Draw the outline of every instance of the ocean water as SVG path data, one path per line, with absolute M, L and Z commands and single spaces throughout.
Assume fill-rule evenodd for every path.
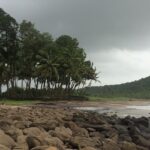
M 75 109 L 86 111 L 93 111 L 101 114 L 104 113 L 108 113 L 106 114 L 111 115 L 115 114 L 119 116 L 120 117 L 132 116 L 136 117 L 140 117 L 144 116 L 146 117 L 150 117 L 150 105 L 144 105 L 140 106 L 132 105 L 128 105 L 130 106 L 118 107 L 75 107 Z

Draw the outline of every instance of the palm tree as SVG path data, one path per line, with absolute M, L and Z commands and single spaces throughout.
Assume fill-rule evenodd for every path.
M 54 50 L 52 49 L 44 49 L 46 50 L 41 50 L 37 56 L 37 60 L 38 60 L 36 67 L 36 72 L 37 76 L 41 82 L 43 82 L 45 86 L 45 82 L 47 81 L 47 85 L 50 90 L 50 84 L 51 86 L 52 82 L 55 82 L 56 83 L 59 79 L 58 69 L 59 65 L 57 61 L 58 59 L 57 55 L 54 55 Z

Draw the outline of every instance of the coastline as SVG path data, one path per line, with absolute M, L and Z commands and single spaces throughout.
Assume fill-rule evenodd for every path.
M 129 117 L 121 118 L 116 115 L 109 116 L 105 114 L 101 114 L 94 112 L 84 111 L 72 109 L 72 107 L 67 107 L 75 105 L 73 104 L 67 105 L 63 108 L 64 103 L 59 103 L 56 108 L 54 104 L 46 108 L 45 105 L 23 106 L 10 106 L 0 105 L 0 148 L 6 150 L 12 149 L 13 150 L 77 150 L 150 150 L 150 145 L 149 141 L 150 137 L 150 123 L 148 117 L 134 118 L 136 117 Z M 116 107 L 116 105 L 113 106 Z

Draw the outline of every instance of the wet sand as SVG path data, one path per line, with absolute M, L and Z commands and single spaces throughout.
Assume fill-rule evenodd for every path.
M 87 101 L 63 101 L 57 102 L 45 103 L 43 104 L 47 107 L 64 108 L 68 108 L 81 110 L 86 111 L 95 111 L 99 113 L 106 113 L 109 115 L 113 115 L 115 114 L 119 116 L 120 117 L 125 117 L 129 115 L 131 116 L 138 117 L 144 116 L 146 117 L 150 117 L 150 100 L 129 100 L 127 101 L 93 101 L 95 102 Z M 42 103 L 41 105 L 43 105 Z
M 115 114 L 120 117 L 132 116 L 136 117 L 140 117 L 144 116 L 146 117 L 150 117 L 150 101 L 139 101 L 135 100 L 137 101 L 126 101 L 120 102 L 122 101 L 112 102 L 89 102 L 81 104 L 82 106 L 75 108 L 82 110 L 95 111 L 99 113 L 107 113 L 109 115 L 113 115 Z
M 75 109 L 86 111 L 92 111 L 100 113 L 100 114 L 105 113 L 108 115 L 116 115 L 120 117 L 132 116 L 136 117 L 140 117 L 144 116 L 146 117 L 150 117 L 150 100 L 137 100 L 119 101 L 110 101 L 106 100 L 108 101 L 61 101 L 47 102 L 39 103 L 35 104 L 36 106 L 46 108 L 67 108 L 77 110 Z M 1 108 L 5 108 L 7 107 L 11 108 L 22 107 L 25 109 L 29 107 L 31 107 L 34 105 L 25 106 L 14 106 L 0 105 Z
M 52 108 L 67 108 L 77 110 L 75 109 L 86 111 L 95 111 L 101 114 L 103 113 L 107 113 L 109 115 L 113 115 L 115 114 L 119 116 L 120 117 L 125 117 L 129 115 L 131 116 L 140 117 L 144 116 L 146 117 L 150 117 L 150 100 L 135 100 L 113 101 L 107 100 L 105 101 L 55 101 L 47 102 L 37 103 L 33 105 L 16 106 L 0 105 L 0 108 L 20 108 L 27 109 L 30 107 L 37 106 L 35 107 Z

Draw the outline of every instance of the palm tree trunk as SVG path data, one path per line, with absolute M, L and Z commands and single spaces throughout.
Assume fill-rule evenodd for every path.
M 23 82 L 24 80 L 22 78 L 21 83 L 21 87 L 23 91 L 23 85 L 24 87 Z
M 0 83 L 0 99 L 2 96 L 2 85 Z

